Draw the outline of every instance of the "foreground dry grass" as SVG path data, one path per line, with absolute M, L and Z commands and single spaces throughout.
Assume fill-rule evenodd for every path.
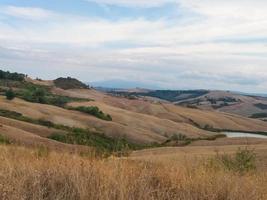
M 263 140 L 254 138 L 222 138 L 222 141 L 218 140 L 214 141 L 201 141 L 197 142 L 191 146 L 181 147 L 171 147 L 153 148 L 136 151 L 132 152 L 130 156 L 131 159 L 150 162 L 157 163 L 165 163 L 171 162 L 175 165 L 180 165 L 185 162 L 192 163 L 196 163 L 196 161 L 200 161 L 211 158 L 216 156 L 217 153 L 221 154 L 234 155 L 239 149 L 243 149 L 248 148 L 253 150 L 257 158 L 255 163 L 258 170 L 267 171 L 267 140 Z M 245 145 L 241 143 L 246 141 L 249 143 Z M 232 143 L 239 143 L 236 145 L 228 145 Z M 200 146 L 193 146 L 198 145 Z
M 127 159 L 111 159 L 99 160 L 72 154 L 73 155 L 52 152 L 48 152 L 42 149 L 36 150 L 10 146 L 0 146 L 0 199 L 6 200 L 29 199 L 39 200 L 43 199 L 72 200 L 79 199 L 83 200 L 110 199 L 118 200 L 133 199 L 182 199 L 186 200 L 195 199 L 205 199 L 209 200 L 230 199 L 250 200 L 257 199 L 266 199 L 267 178 L 265 173 L 256 172 L 250 174 L 242 175 L 218 169 L 204 167 L 204 165 L 197 165 L 190 163 L 179 166 L 171 162 L 157 163 L 152 163 L 141 161 L 135 161 Z

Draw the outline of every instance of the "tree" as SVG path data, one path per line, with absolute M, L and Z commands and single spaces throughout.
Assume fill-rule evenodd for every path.
M 39 103 L 45 103 L 45 99 L 46 93 L 44 89 L 42 88 L 37 88 L 33 91 L 32 95 L 35 101 Z
M 12 89 L 10 89 L 6 91 L 5 96 L 6 94 L 6 99 L 11 100 L 13 100 L 15 97 L 16 96 Z

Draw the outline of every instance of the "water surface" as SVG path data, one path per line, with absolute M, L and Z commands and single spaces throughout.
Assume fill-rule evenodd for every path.
M 267 136 L 259 134 L 248 133 L 236 132 L 223 132 L 223 134 L 224 134 L 229 138 L 242 137 L 257 138 L 262 138 L 267 139 Z

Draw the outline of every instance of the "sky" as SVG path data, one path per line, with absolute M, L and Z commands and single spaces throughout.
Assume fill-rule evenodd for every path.
M 52 79 L 62 76 L 72 76 L 86 82 L 96 82 L 117 80 L 136 82 L 138 86 L 147 85 L 164 89 L 215 89 L 259 93 L 267 93 L 267 0 L 262 0 L 0 0 L 0 69 L 25 73 L 35 78 Z

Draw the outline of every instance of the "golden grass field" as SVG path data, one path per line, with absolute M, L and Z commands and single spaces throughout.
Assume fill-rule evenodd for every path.
M 90 157 L 82 157 L 76 154 L 60 153 L 52 152 L 42 149 L 27 149 L 23 147 L 9 146 L 0 146 L 0 200 L 16 200 L 29 199 L 40 200 L 44 199 L 71 200 L 135 200 L 143 199 L 150 200 L 163 199 L 168 200 L 172 199 L 191 200 L 222 200 L 226 199 L 241 200 L 263 200 L 267 198 L 267 176 L 266 171 L 254 171 L 242 174 L 225 170 L 207 165 L 207 159 L 187 159 L 187 157 L 179 157 L 178 151 L 168 158 L 157 157 L 157 162 L 149 161 L 145 159 L 137 159 L 138 153 L 134 153 L 133 157 L 125 158 L 119 158 L 111 157 L 107 159 L 97 159 Z
M 208 158 L 214 156 L 218 153 L 227 154 L 234 154 L 239 148 L 243 149 L 247 147 L 254 150 L 257 155 L 257 165 L 258 169 L 262 170 L 267 172 L 267 140 L 262 140 L 257 144 L 257 140 L 252 139 L 248 142 L 252 144 L 245 144 L 245 139 L 238 138 L 236 142 L 238 144 L 231 144 L 231 139 L 228 144 L 225 140 L 221 145 L 216 145 L 216 142 L 211 142 L 210 146 L 206 146 L 205 144 L 192 144 L 191 146 L 183 147 L 164 147 L 160 148 L 148 149 L 132 152 L 130 158 L 137 160 L 147 161 L 150 162 L 163 163 L 171 161 L 177 164 L 175 165 L 180 165 L 185 162 L 197 161 Z

